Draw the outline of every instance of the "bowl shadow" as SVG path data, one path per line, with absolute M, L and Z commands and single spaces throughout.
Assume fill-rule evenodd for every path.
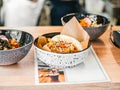
M 91 41 L 91 45 L 92 44 L 94 50 L 97 55 L 97 56 L 102 57 L 104 57 L 107 53 L 108 55 L 107 49 L 103 40 L 101 39 L 97 39 L 93 41 Z
M 111 50 L 112 53 L 114 58 L 115 58 L 116 62 L 120 65 L 120 54 L 119 56 L 120 52 L 120 49 L 115 47 L 112 47 Z

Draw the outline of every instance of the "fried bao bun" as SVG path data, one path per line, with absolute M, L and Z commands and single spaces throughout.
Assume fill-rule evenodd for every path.
M 55 42 L 59 42 L 60 41 L 68 43 L 70 43 L 76 47 L 77 49 L 77 51 L 81 51 L 82 50 L 82 46 L 80 42 L 74 38 L 66 35 L 57 35 L 51 38 L 51 40 Z M 51 51 L 51 50 L 48 46 L 49 43 L 48 43 L 44 45 L 43 48 L 44 50 Z

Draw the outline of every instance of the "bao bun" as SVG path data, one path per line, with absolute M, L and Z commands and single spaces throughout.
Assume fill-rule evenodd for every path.
M 51 40 L 57 42 L 62 41 L 68 43 L 70 43 L 76 47 L 78 51 L 81 51 L 82 50 L 82 46 L 80 42 L 74 38 L 66 35 L 57 35 L 53 37 L 52 36 Z M 47 44 L 43 46 L 43 49 L 49 51 L 51 51 L 49 47 L 47 45 L 49 44 Z

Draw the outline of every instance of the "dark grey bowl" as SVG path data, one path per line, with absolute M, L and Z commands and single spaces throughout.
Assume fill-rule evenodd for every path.
M 108 26 L 109 26 L 110 22 L 108 19 L 108 18 L 105 17 L 100 15 L 88 13 L 83 13 L 85 14 L 81 13 L 70 13 L 72 14 L 68 14 L 62 17 L 61 20 L 61 21 L 64 26 L 66 22 L 67 23 L 74 15 L 76 17 L 79 22 L 81 18 L 82 19 L 86 17 L 86 16 L 93 15 L 97 17 L 97 21 L 99 25 L 101 22 L 102 26 L 96 27 L 83 27 L 86 31 L 86 33 L 87 31 L 90 36 L 90 39 L 91 41 L 97 39 L 98 38 L 106 31 Z
M 112 31 L 110 37 L 110 39 L 114 46 L 120 48 L 120 30 L 116 30 L 118 31 Z
M 6 50 L 0 50 L 0 65 L 9 65 L 14 64 L 18 62 L 24 58 L 26 56 L 30 49 L 32 45 L 33 41 L 33 36 L 30 34 L 26 32 L 18 30 L 11 30 L 8 29 L 4 30 L 0 30 L 0 35 L 4 35 L 9 39 L 14 38 L 19 42 L 23 45 L 22 46 L 18 48 Z

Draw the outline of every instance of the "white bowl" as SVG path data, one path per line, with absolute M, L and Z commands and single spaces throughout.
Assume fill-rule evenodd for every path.
M 90 50 L 90 46 L 92 45 L 89 44 L 88 48 L 85 49 L 81 51 L 74 53 L 70 53 L 64 54 L 52 52 L 46 51 L 41 49 L 36 46 L 36 43 L 38 38 L 36 38 L 34 42 L 35 50 L 35 56 L 37 59 L 39 63 L 39 59 L 40 60 L 46 64 L 52 67 L 59 68 L 66 68 L 73 67 L 79 64 L 84 61 L 87 56 L 88 56 Z M 44 34 L 44 36 L 52 38 L 50 37 L 52 37 L 60 33 L 47 33 L 49 34 Z

